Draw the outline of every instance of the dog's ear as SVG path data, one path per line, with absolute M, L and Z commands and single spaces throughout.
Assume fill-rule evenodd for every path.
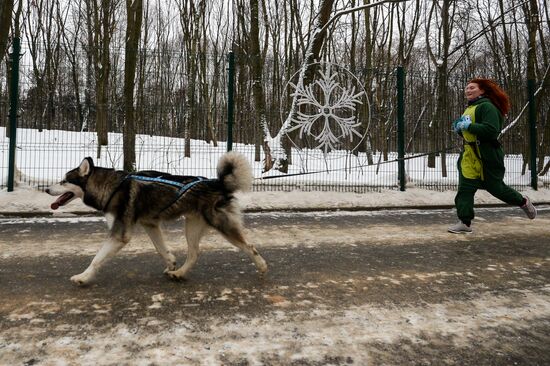
M 84 176 L 89 175 L 94 167 L 94 163 L 92 158 L 90 157 L 86 157 L 81 163 L 79 166 L 79 171 L 80 175 Z

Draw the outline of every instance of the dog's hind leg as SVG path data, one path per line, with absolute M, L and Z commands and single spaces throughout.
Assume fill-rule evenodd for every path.
M 229 214 L 225 211 L 219 210 L 213 222 L 214 227 L 232 244 L 247 254 L 252 260 L 260 274 L 262 277 L 267 271 L 267 266 L 266 262 L 253 245 L 249 244 L 245 239 L 243 234 L 241 221 L 240 220 L 240 215 L 238 218 L 231 214 Z
M 185 230 L 188 247 L 186 260 L 183 266 L 174 271 L 168 271 L 167 274 L 174 279 L 183 279 L 195 264 L 198 258 L 199 252 L 199 243 L 207 227 L 207 225 L 203 218 L 199 216 L 188 216 L 185 221 Z
M 221 209 L 213 211 L 213 215 L 209 217 L 209 223 L 215 228 L 232 244 L 247 254 L 252 260 L 261 276 L 263 276 L 267 271 L 267 266 L 266 262 L 253 245 L 249 244 L 244 238 L 240 213 L 231 206 L 226 209 Z
M 260 275 L 263 276 L 267 271 L 267 263 L 252 244 L 247 243 L 240 229 L 233 227 L 225 230 L 221 232 L 224 237 L 232 244 L 240 249 L 244 252 L 251 258 L 255 265 Z
M 142 225 L 149 237 L 153 243 L 157 251 L 161 256 L 164 260 L 167 266 L 164 272 L 172 271 L 176 269 L 176 257 L 170 251 L 165 244 L 161 228 L 156 224 L 148 224 L 142 223 Z

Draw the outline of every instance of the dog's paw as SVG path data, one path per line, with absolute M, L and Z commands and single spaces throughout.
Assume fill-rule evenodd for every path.
M 261 257 L 257 260 L 256 264 L 257 270 L 259 274 L 260 277 L 262 277 L 267 273 L 268 269 L 268 267 L 266 261 L 262 258 Z
M 174 263 L 170 265 L 166 268 L 165 268 L 163 272 L 165 274 L 169 274 L 167 273 L 172 272 L 176 270 L 177 266 L 175 262 Z
M 268 269 L 266 265 L 264 268 L 258 270 L 258 274 L 260 278 L 260 279 L 264 279 L 265 278 L 268 271 Z
M 177 269 L 177 265 L 176 258 L 173 254 L 169 253 L 169 257 L 167 262 L 167 266 L 164 271 L 164 273 L 168 273 L 170 271 L 174 271 Z
M 80 273 L 82 274 L 75 275 L 70 278 L 71 281 L 79 286 L 85 286 L 89 284 L 91 282 L 92 278 L 84 273 Z
M 185 280 L 185 276 L 180 274 L 178 271 L 170 270 L 172 271 L 165 271 L 165 274 L 171 279 L 176 281 L 180 281 Z

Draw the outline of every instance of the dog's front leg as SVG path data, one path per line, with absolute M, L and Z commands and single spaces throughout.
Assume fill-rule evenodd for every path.
M 86 270 L 80 274 L 71 277 L 71 281 L 81 286 L 89 284 L 95 277 L 101 267 L 105 262 L 116 254 L 127 242 L 111 237 L 104 243 L 102 247 L 98 252 Z

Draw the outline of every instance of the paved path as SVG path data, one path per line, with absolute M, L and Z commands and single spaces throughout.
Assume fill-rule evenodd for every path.
M 246 214 L 247 233 L 271 266 L 267 278 L 259 279 L 251 262 L 214 233 L 205 238 L 201 258 L 186 282 L 172 282 L 162 275 L 162 262 L 140 229 L 133 240 L 102 272 L 93 286 L 78 289 L 68 280 L 87 266 L 105 234 L 103 220 L 95 217 L 29 218 L 0 218 L 0 365 L 30 364 L 203 365 L 407 365 L 550 365 L 550 207 L 539 207 L 539 217 L 532 222 L 524 218 L 519 210 L 511 208 L 479 209 L 474 234 L 461 236 L 445 233 L 446 226 L 455 220 L 452 210 L 359 212 Z M 181 222 L 167 224 L 167 239 L 181 260 L 184 256 Z

